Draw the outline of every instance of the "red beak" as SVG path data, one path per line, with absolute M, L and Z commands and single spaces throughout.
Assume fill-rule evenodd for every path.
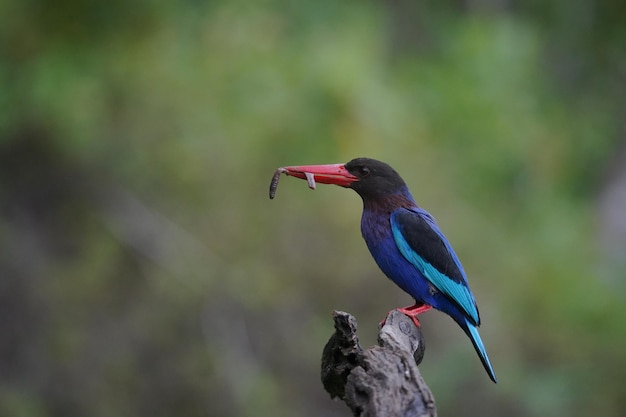
M 306 174 L 312 174 L 316 182 L 327 184 L 332 184 L 344 187 L 349 187 L 351 183 L 355 182 L 359 179 L 350 173 L 345 167 L 345 164 L 329 164 L 325 165 L 290 166 L 282 168 L 283 172 L 288 175 L 303 179 L 308 179 Z

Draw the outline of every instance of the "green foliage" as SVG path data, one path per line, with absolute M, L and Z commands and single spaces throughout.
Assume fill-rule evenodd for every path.
M 32 416 L 79 416 L 346 415 L 347 409 L 328 400 L 317 375 L 322 347 L 331 332 L 331 309 L 347 310 L 358 316 L 362 334 L 373 343 L 376 325 L 391 308 L 411 302 L 377 270 L 358 234 L 360 200 L 345 189 L 321 186 L 312 194 L 301 181 L 283 177 L 275 201 L 267 200 L 267 187 L 274 168 L 285 165 L 346 161 L 360 155 L 388 161 L 402 173 L 419 202 L 435 215 L 462 258 L 481 310 L 483 337 L 501 383 L 492 387 L 463 334 L 443 314 L 429 313 L 423 321 L 428 343 L 423 369 L 442 415 L 619 416 L 626 407 L 623 384 L 626 374 L 626 314 L 622 266 L 609 265 L 598 249 L 594 202 L 605 175 L 605 167 L 619 144 L 624 92 L 623 74 L 614 63 L 625 62 L 621 21 L 602 7 L 583 29 L 567 24 L 581 21 L 594 2 L 584 0 L 569 16 L 552 11 L 569 9 L 569 2 L 533 2 L 517 11 L 458 10 L 452 1 L 423 6 L 327 1 L 107 2 L 71 0 L 59 2 L 7 1 L 0 5 L 0 133 L 0 324 L 0 415 Z M 579 30 L 602 27 L 607 26 L 585 43 Z M 575 57 L 585 64 L 568 66 Z

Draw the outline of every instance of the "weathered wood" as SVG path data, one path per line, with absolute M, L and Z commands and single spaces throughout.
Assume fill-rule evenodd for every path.
M 421 362 L 424 351 L 424 340 L 420 329 L 404 313 L 394 310 L 388 316 L 384 326 L 379 331 L 378 345 L 364 351 L 359 344 L 356 319 L 348 313 L 336 311 L 333 314 L 335 325 L 335 331 L 324 348 L 322 359 L 322 381 L 325 388 L 332 398 L 338 397 L 344 401 L 352 411 L 354 416 L 365 417 L 391 417 L 395 416 L 426 417 L 436 417 L 434 397 L 422 378 L 417 366 Z

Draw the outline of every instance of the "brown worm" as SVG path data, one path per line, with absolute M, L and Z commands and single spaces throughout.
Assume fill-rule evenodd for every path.
M 269 189 L 269 197 L 270 199 L 274 199 L 278 185 L 279 180 L 282 173 L 287 171 L 283 168 L 278 168 L 275 172 L 272 178 Z

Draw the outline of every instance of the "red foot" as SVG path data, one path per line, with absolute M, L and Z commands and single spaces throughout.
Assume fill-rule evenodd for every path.
M 408 307 L 398 308 L 397 310 L 403 313 L 410 318 L 411 318 L 414 323 L 417 327 L 422 327 L 419 321 L 416 316 L 431 309 L 432 306 L 424 304 L 416 304 Z M 386 317 L 381 323 L 381 327 L 386 323 Z M 390 312 L 386 315 L 388 316 Z
M 416 316 L 433 308 L 429 305 L 423 304 L 414 304 L 416 305 L 397 309 L 406 315 L 411 318 L 416 326 L 419 327 L 421 326 L 419 321 Z

